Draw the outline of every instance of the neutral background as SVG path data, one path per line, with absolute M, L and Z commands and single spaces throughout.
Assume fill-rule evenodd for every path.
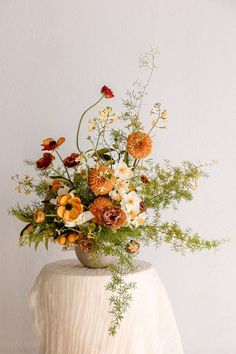
M 120 99 L 138 76 L 137 59 L 141 52 L 148 50 L 150 46 L 159 46 L 161 54 L 158 60 L 158 70 L 154 76 L 143 111 L 144 119 L 148 120 L 149 107 L 159 98 L 168 109 L 170 118 L 168 130 L 158 130 L 154 155 L 157 161 L 169 158 L 174 164 L 186 159 L 197 162 L 217 159 L 219 164 L 209 169 L 212 178 L 201 181 L 193 203 L 182 204 L 180 212 L 169 211 L 170 218 L 179 220 L 184 227 L 190 225 L 204 237 L 221 237 L 230 239 L 230 243 L 217 252 L 196 254 L 183 257 L 175 254 L 165 247 L 157 251 L 144 249 L 139 256 L 144 259 L 150 259 L 158 271 L 166 287 L 173 306 L 186 354 L 236 354 L 236 294 L 235 259 L 236 243 L 235 239 L 236 221 L 235 213 L 236 197 L 236 67 L 236 2 L 228 0 L 130 0 L 126 1 L 36 0 L 0 0 L 0 96 L 1 192 L 0 311 L 0 354 L 23 353 L 33 354 L 37 352 L 37 342 L 34 335 L 32 318 L 27 302 L 27 295 L 37 274 L 45 263 L 74 255 L 61 253 L 59 247 L 52 247 L 48 253 L 42 247 L 35 253 L 33 249 L 17 249 L 17 237 L 22 225 L 7 216 L 7 208 L 18 201 L 24 203 L 24 198 L 16 194 L 10 177 L 16 173 L 30 173 L 21 161 L 26 158 L 37 159 L 40 155 L 40 144 L 43 138 L 65 136 L 67 140 L 64 148 L 65 154 L 75 148 L 75 131 L 80 113 L 98 96 L 98 91 L 103 84 L 111 86 L 117 96 L 113 103 L 116 109 L 120 110 Z

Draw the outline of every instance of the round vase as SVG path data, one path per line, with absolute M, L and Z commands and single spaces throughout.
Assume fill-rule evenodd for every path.
M 102 255 L 94 255 L 94 253 L 84 251 L 78 246 L 75 247 L 75 252 L 77 257 L 81 264 L 82 264 L 86 267 L 95 269 L 98 268 L 105 268 L 115 263 L 117 259 L 117 257 L 116 256 L 106 255 L 108 256 Z

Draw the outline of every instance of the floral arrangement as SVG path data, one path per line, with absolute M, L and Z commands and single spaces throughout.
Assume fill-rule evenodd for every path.
M 71 155 L 63 157 L 60 152 L 66 138 L 45 138 L 42 143 L 42 156 L 35 161 L 26 161 L 27 165 L 34 166 L 38 177 L 14 175 L 13 179 L 17 184 L 16 190 L 21 193 L 30 194 L 35 193 L 38 199 L 23 207 L 18 205 L 10 209 L 10 213 L 27 224 L 20 233 L 19 246 L 35 244 L 35 250 L 42 241 L 47 249 L 50 242 L 56 243 L 64 249 L 70 249 L 76 246 L 96 256 L 100 254 L 117 256 L 117 262 L 108 267 L 112 277 L 106 288 L 112 293 L 110 302 L 113 318 L 109 331 L 111 335 L 115 334 L 129 305 L 134 284 L 125 281 L 124 275 L 134 270 L 133 259 L 140 249 L 140 244 L 148 246 L 151 242 L 158 247 L 164 243 L 169 244 L 172 249 L 182 254 L 204 249 L 214 249 L 223 242 L 216 240 L 204 240 L 190 229 L 183 230 L 176 221 L 163 221 L 161 211 L 172 206 L 177 209 L 177 204 L 183 200 L 188 201 L 192 198 L 200 177 L 207 176 L 203 169 L 204 165 L 185 161 L 179 166 L 171 166 L 170 162 L 156 163 L 150 158 L 153 151 L 153 132 L 158 128 L 165 128 L 168 117 L 167 111 L 163 109 L 160 102 L 155 103 L 150 112 L 150 127 L 144 127 L 140 112 L 155 65 L 156 50 L 152 50 L 140 57 L 140 66 L 146 70 L 148 78 L 145 83 L 135 82 L 123 101 L 124 112 L 116 113 L 110 105 L 100 108 L 97 115 L 89 121 L 88 127 L 89 133 L 88 140 L 92 147 L 86 151 L 81 150 L 81 125 L 87 113 L 103 101 L 110 101 L 114 96 L 112 90 L 106 86 L 102 86 L 100 98 L 84 111 L 80 119 L 76 136 L 77 151 L 72 150 Z M 57 157 L 59 164 L 55 164 Z

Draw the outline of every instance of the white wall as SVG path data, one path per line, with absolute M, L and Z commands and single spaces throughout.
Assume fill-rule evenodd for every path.
M 142 251 L 141 257 L 154 263 L 168 291 L 175 313 L 186 354 L 236 354 L 236 315 L 235 242 L 236 219 L 235 215 L 236 195 L 236 98 L 236 65 L 236 3 L 232 0 L 132 0 L 125 1 L 33 0 L 0 0 L 0 106 L 1 128 L 0 132 L 1 156 L 0 186 L 1 190 L 1 240 L 0 263 L 1 280 L 0 305 L 0 354 L 21 353 L 35 354 L 37 343 L 34 336 L 32 319 L 27 303 L 27 295 L 35 277 L 44 264 L 53 260 L 73 256 L 62 254 L 56 246 L 48 253 L 42 248 L 35 253 L 33 249 L 17 249 L 17 237 L 21 224 L 7 216 L 6 208 L 20 200 L 9 178 L 16 172 L 27 173 L 22 161 L 26 158 L 36 158 L 40 155 L 39 145 L 45 136 L 67 136 L 67 152 L 75 148 L 74 137 L 79 114 L 95 98 L 100 87 L 104 84 L 111 86 L 116 95 L 115 107 L 120 108 L 119 98 L 137 77 L 136 58 L 151 45 L 158 45 L 160 49 L 159 68 L 150 87 L 147 103 L 152 104 L 157 97 L 168 107 L 170 118 L 168 130 L 158 130 L 155 160 L 160 161 L 167 158 L 176 163 L 184 159 L 196 161 L 218 159 L 218 165 L 210 169 L 211 178 L 201 182 L 194 201 L 190 204 L 183 204 L 180 213 L 170 213 L 171 218 L 179 218 L 184 226 L 191 225 L 204 236 L 229 238 L 231 242 L 218 252 L 182 257 L 164 248 L 157 251 L 149 250 Z

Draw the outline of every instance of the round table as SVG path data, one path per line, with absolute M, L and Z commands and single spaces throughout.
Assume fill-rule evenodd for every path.
M 33 312 L 34 321 L 40 343 L 40 354 L 183 354 L 181 342 L 172 310 L 165 290 L 153 266 L 149 263 L 142 261 L 136 261 L 137 270 L 133 273 L 126 276 L 126 280 L 136 282 L 136 287 L 133 291 L 133 300 L 117 334 L 113 337 L 108 334 L 111 317 L 109 303 L 110 293 L 104 288 L 111 278 L 108 271 L 104 269 L 87 269 L 75 259 L 54 262 L 44 266 L 37 278 L 30 294 L 30 306 Z

